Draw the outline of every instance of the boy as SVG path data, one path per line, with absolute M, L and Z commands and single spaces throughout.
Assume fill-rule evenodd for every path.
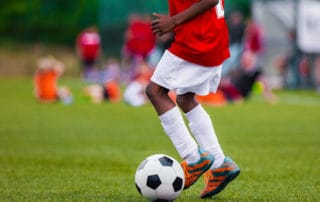
M 34 75 L 34 92 L 36 97 L 39 101 L 49 103 L 56 102 L 60 100 L 65 104 L 70 104 L 73 100 L 71 91 L 67 87 L 63 86 L 57 86 L 58 80 L 63 73 L 64 69 L 64 64 L 53 57 L 49 56 L 44 58 L 40 58 L 38 61 L 38 66 L 36 71 Z
M 79 34 L 76 40 L 76 50 L 77 54 L 81 61 L 81 63 L 83 70 L 82 70 L 84 75 L 83 75 L 85 80 L 91 82 L 96 82 L 98 76 L 97 75 L 97 67 L 96 67 L 101 51 L 101 39 L 97 29 L 95 26 L 93 26 L 86 29 Z
M 175 38 L 171 46 L 163 55 L 146 89 L 146 93 L 154 107 L 159 117 L 164 130 L 171 140 L 183 161 L 181 164 L 184 170 L 185 176 L 185 189 L 194 184 L 199 177 L 204 173 L 206 185 L 200 195 L 201 198 L 207 198 L 219 193 L 230 182 L 240 173 L 240 169 L 229 157 L 225 157 L 217 139 L 210 117 L 195 98 L 195 94 L 204 95 L 216 91 L 220 80 L 221 72 L 221 65 L 229 56 L 227 27 L 224 19 L 223 0 L 169 0 L 169 4 L 170 16 L 159 14 L 153 14 L 156 18 L 152 23 L 152 29 L 153 33 L 160 36 L 174 30 Z M 184 112 L 189 123 L 190 130 L 196 139 L 194 140 L 191 136 L 184 122 L 178 107 Z M 172 101 L 168 95 L 168 90 L 175 90 L 177 95 L 176 102 L 178 106 Z

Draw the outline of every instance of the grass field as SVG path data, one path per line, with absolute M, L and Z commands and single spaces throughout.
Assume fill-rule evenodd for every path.
M 82 95 L 81 90 L 83 83 L 74 79 L 68 79 L 64 81 L 74 92 L 75 102 L 71 105 L 37 103 L 32 95 L 32 79 L 7 79 L 1 78 L 0 84 L 0 201 L 144 201 L 137 192 L 134 183 L 135 169 L 144 158 L 154 153 L 164 153 L 179 159 L 178 155 L 163 132 L 158 119 L 152 107 L 148 105 L 136 109 L 123 103 L 112 104 L 106 103 L 98 105 L 90 104 Z M 279 103 L 274 105 L 265 104 L 258 96 L 243 105 L 230 105 L 223 107 L 206 107 L 214 122 L 219 139 L 225 153 L 233 158 L 241 168 L 242 172 L 235 182 L 231 183 L 222 193 L 212 199 L 202 200 L 198 197 L 203 185 L 202 180 L 182 194 L 176 201 L 320 201 L 320 96 L 312 92 L 301 91 L 297 92 L 287 91 L 277 92 Z

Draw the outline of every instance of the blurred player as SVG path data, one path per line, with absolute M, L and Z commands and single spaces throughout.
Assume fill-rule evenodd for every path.
M 141 59 L 138 63 L 137 68 L 138 66 L 138 72 L 135 78 L 129 83 L 125 89 L 123 97 L 125 102 L 132 106 L 137 106 L 135 107 L 141 106 L 147 103 L 148 100 L 146 95 L 145 94 L 145 88 L 148 83 L 153 72 L 153 71 L 149 66 L 147 62 Z
M 122 49 L 122 65 L 124 73 L 125 78 L 123 80 L 127 83 L 133 81 L 135 77 L 139 74 L 139 62 L 142 60 L 147 60 L 148 56 L 150 55 L 156 44 L 156 37 L 154 36 L 150 27 L 151 25 L 151 20 L 150 16 L 144 16 L 133 14 L 129 16 L 128 22 L 128 26 L 125 32 L 125 38 L 124 45 Z
M 76 46 L 77 54 L 81 61 L 81 64 L 83 69 L 84 79 L 87 81 L 94 82 L 97 80 L 98 74 L 97 76 L 96 64 L 98 59 L 100 55 L 101 47 L 101 39 L 96 27 L 89 27 L 79 34 L 76 41 Z
M 34 85 L 35 95 L 38 100 L 42 102 L 55 102 L 60 100 L 66 104 L 70 104 L 73 100 L 72 94 L 68 88 L 64 86 L 58 87 L 57 83 L 64 70 L 64 64 L 53 57 L 49 56 L 50 57 L 41 58 L 38 60 L 37 69 L 34 76 Z
M 169 49 L 165 52 L 155 70 L 150 82 L 147 87 L 146 92 L 158 115 L 164 130 L 174 145 L 180 156 L 184 161 L 181 163 L 185 173 L 185 189 L 191 186 L 204 173 L 206 185 L 200 195 L 201 198 L 207 198 L 219 193 L 230 182 L 240 173 L 240 169 L 229 157 L 225 157 L 219 143 L 212 124 L 211 119 L 207 113 L 195 98 L 195 94 L 204 95 L 216 91 L 221 77 L 221 63 L 230 56 L 228 45 L 228 33 L 226 23 L 224 17 L 224 0 L 192 0 L 188 1 L 180 0 L 169 0 L 169 4 L 170 16 L 154 13 L 155 18 L 152 23 L 152 27 L 153 33 L 160 36 L 168 32 L 174 31 L 175 36 L 174 41 Z M 169 90 L 175 90 L 177 95 L 176 99 L 176 103 L 185 114 L 189 124 L 190 130 L 194 136 L 195 140 L 191 136 L 184 122 L 183 117 L 175 103 L 168 95 Z
M 223 78 L 219 87 L 219 88 L 224 94 L 228 100 L 228 101 L 238 103 L 248 99 L 251 93 L 255 86 L 260 86 L 263 97 L 267 102 L 271 103 L 275 103 L 277 100 L 276 96 L 274 95 L 265 78 L 263 75 L 262 68 L 256 65 L 256 54 L 249 51 L 245 51 L 241 57 L 241 61 L 239 66 L 236 70 L 232 71 L 229 77 Z

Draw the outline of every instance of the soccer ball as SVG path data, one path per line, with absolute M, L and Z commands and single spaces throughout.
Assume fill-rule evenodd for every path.
M 178 197 L 182 191 L 184 187 L 184 182 L 185 182 L 183 169 L 177 161 L 173 158 L 167 155 L 163 154 L 156 154 L 148 157 L 141 162 L 136 171 L 135 176 L 135 181 L 136 187 L 139 193 L 144 197 L 150 200 L 155 201 L 172 201 Z

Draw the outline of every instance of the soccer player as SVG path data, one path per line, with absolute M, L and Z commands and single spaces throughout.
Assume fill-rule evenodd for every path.
M 71 104 L 73 100 L 72 94 L 68 87 L 64 86 L 58 86 L 58 80 L 64 71 L 64 64 L 60 61 L 51 56 L 46 57 L 38 59 L 38 66 L 36 71 L 34 75 L 34 92 L 37 99 L 42 102 L 49 103 L 56 102 L 60 100 L 65 104 Z
M 62 74 L 64 70 L 64 64 L 54 58 L 50 56 L 51 57 L 42 58 L 38 60 L 37 69 L 34 75 L 34 90 L 36 98 L 40 101 L 45 102 L 54 102 L 58 101 L 59 97 L 58 92 L 58 87 L 57 83 L 59 78 Z
M 146 89 L 147 95 L 154 107 L 159 117 L 165 132 L 169 137 L 183 161 L 181 164 L 185 173 L 185 189 L 191 186 L 203 173 L 206 185 L 200 195 L 201 198 L 207 198 L 219 193 L 230 182 L 240 173 L 240 169 L 230 158 L 225 156 L 218 141 L 211 119 L 203 107 L 199 104 L 195 98 L 195 94 L 204 95 L 216 91 L 221 78 L 221 63 L 230 56 L 228 45 L 228 33 L 226 23 L 224 19 L 224 0 L 168 0 L 169 4 L 170 16 L 166 15 L 154 13 L 155 18 L 152 22 L 152 29 L 153 33 L 160 36 L 166 33 L 173 31 L 175 35 L 174 41 L 171 46 L 163 55 Z M 194 140 L 189 132 L 181 114 L 179 108 L 184 112 L 189 123 L 189 128 L 195 138 Z M 176 100 L 177 105 L 168 95 L 168 90 L 175 90 L 177 95 Z
M 95 82 L 97 79 L 97 67 L 96 67 L 101 51 L 101 41 L 100 36 L 96 27 L 94 26 L 86 29 L 79 34 L 76 40 L 76 48 L 77 54 L 81 61 L 81 64 L 83 69 L 84 79 L 91 82 Z

